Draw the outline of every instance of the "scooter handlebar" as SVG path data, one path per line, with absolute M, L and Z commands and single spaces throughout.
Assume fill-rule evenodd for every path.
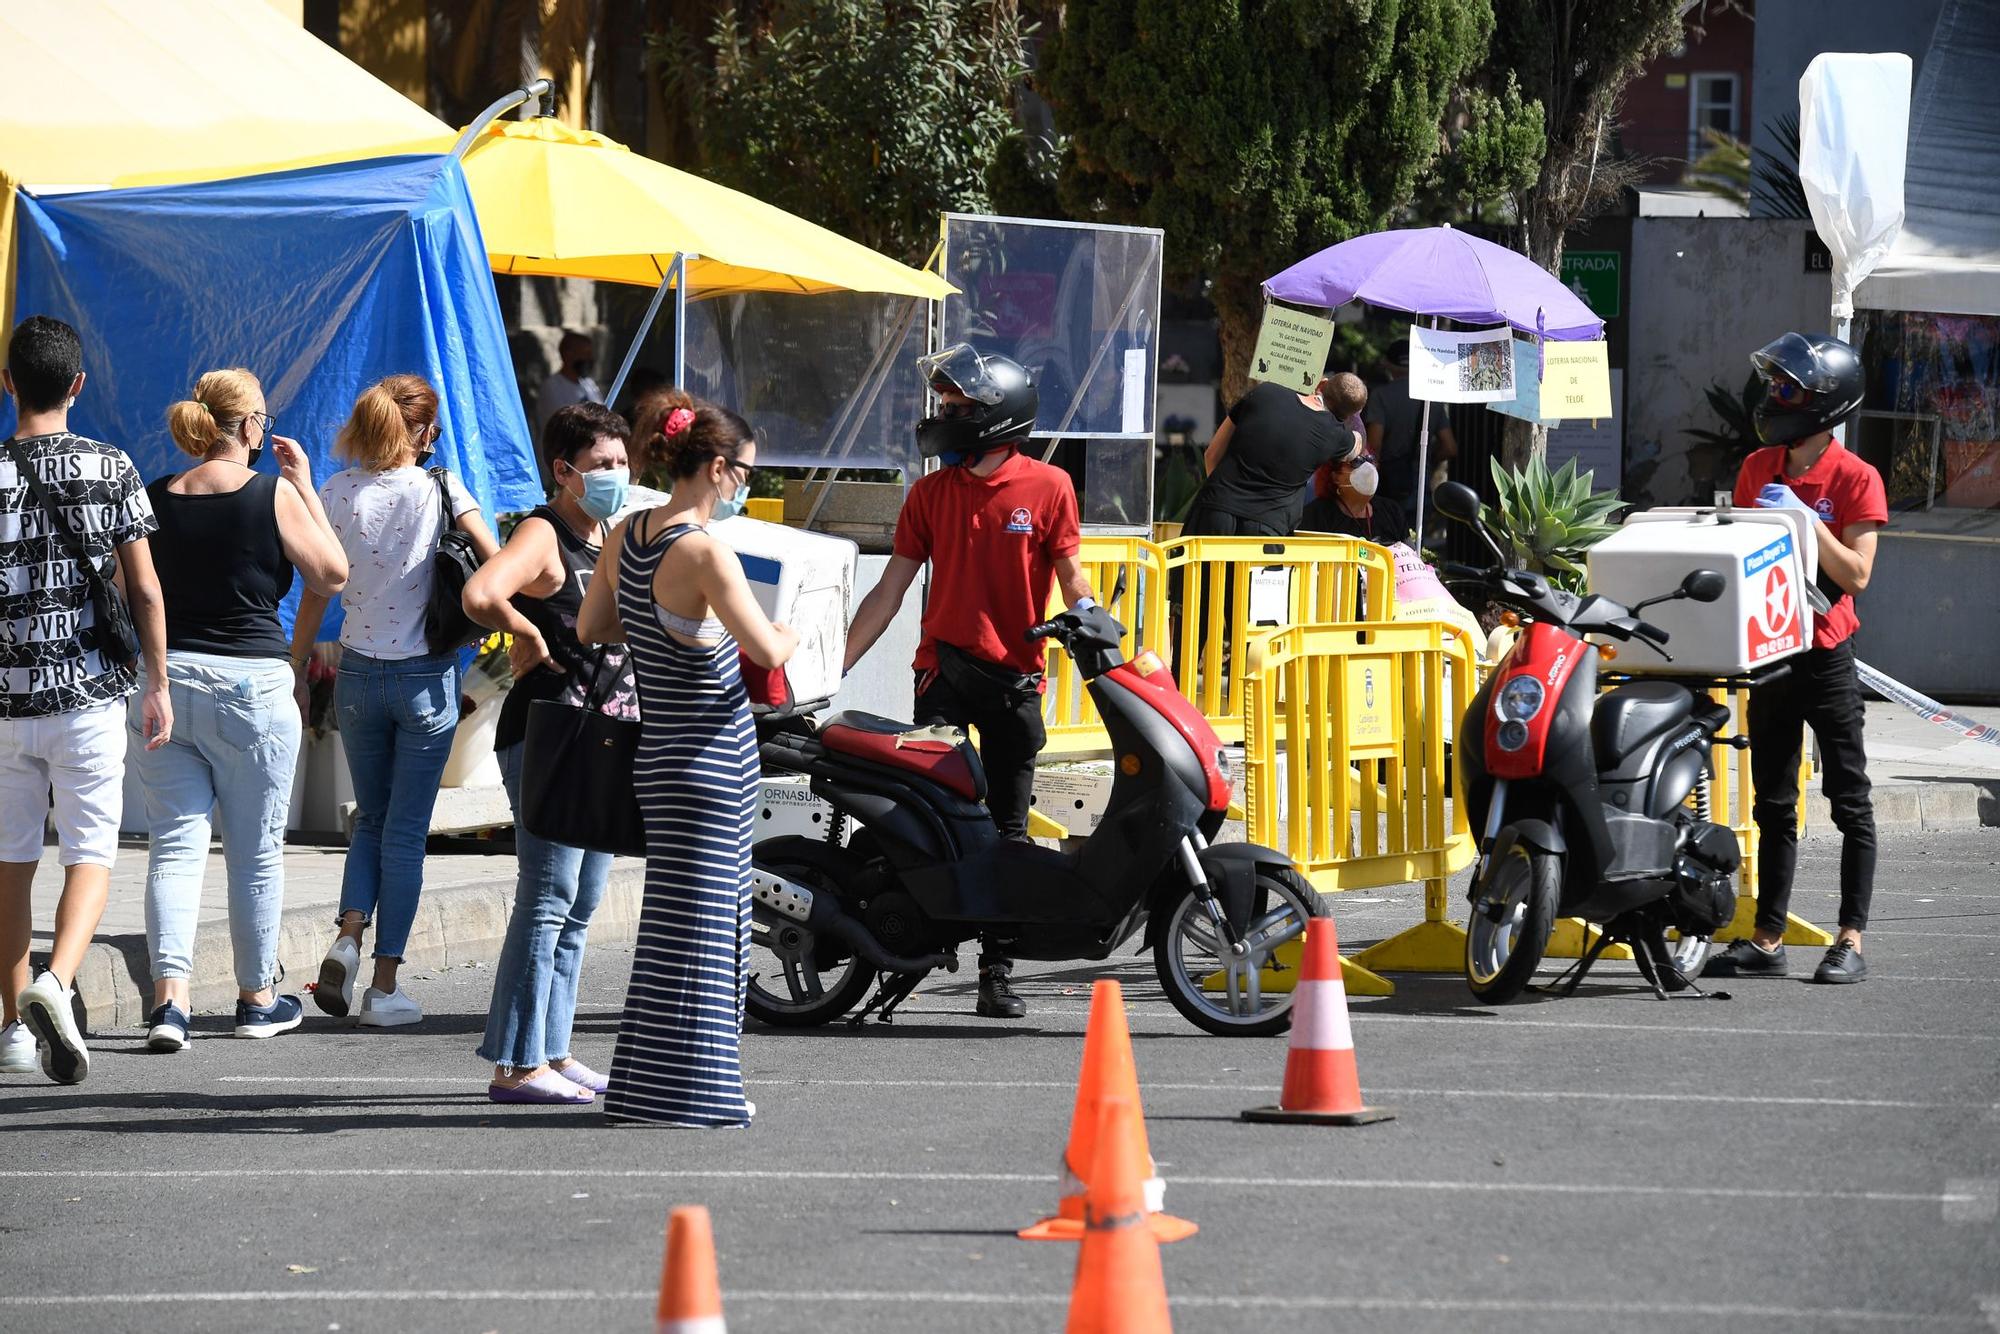
M 1029 641 L 1036 641 L 1046 639 L 1055 635 L 1059 629 L 1060 616 L 1030 627 L 1025 633 L 1025 639 Z

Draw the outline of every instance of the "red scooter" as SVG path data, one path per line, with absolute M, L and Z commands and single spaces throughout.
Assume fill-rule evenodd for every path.
M 1445 483 L 1435 492 L 1438 511 L 1475 529 L 1497 558 L 1494 567 L 1445 566 L 1447 580 L 1474 584 L 1491 600 L 1524 616 L 1523 633 L 1475 697 L 1459 731 L 1455 758 L 1470 825 L 1482 833 L 1467 928 L 1466 978 L 1473 995 L 1491 1004 L 1512 1000 L 1525 989 L 1542 960 L 1556 919 L 1579 917 L 1603 928 L 1559 990 L 1572 995 L 1591 965 L 1614 943 L 1629 943 L 1642 973 L 1658 995 L 1690 988 L 1710 950 L 1712 934 L 1732 918 L 1740 850 L 1733 830 L 1708 818 L 1712 747 L 1731 714 L 1705 692 L 1717 682 L 1704 678 L 1638 680 L 1599 692 L 1600 651 L 1584 635 L 1645 642 L 1666 656 L 1667 633 L 1637 617 L 1646 607 L 1672 599 L 1715 602 L 1727 588 L 1722 574 L 1693 570 L 1675 590 L 1628 608 L 1598 595 L 1574 596 L 1533 573 L 1511 568 L 1481 521 L 1478 496 L 1460 483 Z
M 823 838 L 780 837 L 758 842 L 753 850 L 753 963 L 746 1008 L 758 1020 L 783 1027 L 823 1025 L 855 1007 L 879 977 L 876 994 L 849 1022 L 889 1015 L 931 969 L 955 967 L 958 946 L 975 938 L 998 940 L 1015 959 L 1099 960 L 1133 940 L 1151 950 L 1166 997 L 1191 1023 L 1221 1036 L 1281 1033 L 1291 1023 L 1291 989 L 1263 989 L 1264 975 L 1287 967 L 1278 951 L 1325 907 L 1283 853 L 1243 843 L 1215 843 L 1232 796 L 1221 742 L 1155 653 L 1122 657 L 1123 628 L 1102 606 L 1063 612 L 1026 634 L 1059 642 L 1077 665 L 1107 729 L 1117 763 L 1107 808 L 1095 831 L 1072 852 L 1000 839 L 985 803 L 985 779 L 977 753 L 958 729 L 923 728 L 854 711 L 811 717 L 812 705 L 773 710 L 758 721 L 764 772 L 801 774 L 834 811 Z

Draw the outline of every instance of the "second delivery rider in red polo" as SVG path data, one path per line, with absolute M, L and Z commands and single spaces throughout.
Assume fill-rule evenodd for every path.
M 1039 395 L 1022 365 L 959 343 L 917 362 L 940 406 L 916 428 L 920 453 L 945 465 L 915 482 L 899 513 L 891 558 L 876 586 L 863 598 L 849 629 L 844 666 L 850 669 L 884 633 L 925 561 L 931 565 L 931 584 L 914 662 L 916 722 L 977 728 L 992 817 L 1001 837 L 1025 840 L 1036 758 L 1047 740 L 1042 718 L 1043 650 L 1024 633 L 1046 617 L 1053 582 L 1071 607 L 1092 605 L 1092 590 L 1077 558 L 1080 536 L 1075 491 L 1067 472 L 1018 452 L 1038 417 Z M 1009 985 L 1012 963 L 996 940 L 982 940 L 977 1014 L 990 1017 L 1021 1018 L 1027 1006 Z

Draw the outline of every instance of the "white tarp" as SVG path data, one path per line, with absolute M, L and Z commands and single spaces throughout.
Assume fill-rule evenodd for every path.
M 1833 259 L 1833 317 L 1845 321 L 1853 315 L 1852 292 L 1889 252 L 1903 224 L 1905 161 L 1913 65 L 1903 53 L 1870 54 L 1822 53 L 1814 58 L 1800 80 L 1800 177 L 1815 226 Z
M 1866 308 L 1964 314 L 2000 314 L 2000 148 L 2000 0 L 1945 0 L 1911 106 L 1905 191 L 1906 216 L 1902 233 L 1893 248 L 1855 295 L 1856 304 Z

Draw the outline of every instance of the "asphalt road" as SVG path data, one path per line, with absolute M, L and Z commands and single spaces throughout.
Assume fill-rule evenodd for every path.
M 668 1206 L 700 1201 L 714 1212 L 730 1326 L 739 1332 L 1058 1330 L 1076 1252 L 1011 1236 L 1052 1206 L 1093 968 L 1031 970 L 1031 1018 L 1013 1025 L 974 1019 L 966 973 L 926 987 L 890 1029 L 748 1034 L 744 1056 L 761 1114 L 747 1133 L 605 1129 L 588 1110 L 501 1109 L 486 1103 L 477 1043 L 491 970 L 460 967 L 409 980 L 432 1016 L 419 1030 L 368 1034 L 322 1021 L 270 1043 L 202 1040 L 178 1057 L 148 1056 L 136 1032 L 97 1034 L 92 1078 L 77 1090 L 14 1077 L 0 1087 L 0 1330 L 286 1331 L 648 1329 Z M 1121 960 L 1151 1136 L 1172 1210 L 1202 1226 L 1163 1256 L 1181 1330 L 2000 1330 L 2000 830 L 1885 840 L 1868 985 L 1836 990 L 1793 980 L 1736 983 L 1731 1001 L 1656 1001 L 1615 964 L 1577 998 L 1485 1010 L 1453 979 L 1405 979 L 1398 997 L 1353 1005 L 1363 1089 L 1399 1119 L 1357 1130 L 1247 1126 L 1235 1114 L 1275 1093 L 1284 1042 L 1199 1036 L 1160 998 L 1147 960 Z M 629 951 L 602 947 L 588 961 L 579 1055 L 606 1065 Z M 1349 948 L 1414 920 L 1420 899 L 1408 890 L 1334 901 Z M 1807 844 L 1798 909 L 1829 918 L 1835 846 L 1823 836 Z

